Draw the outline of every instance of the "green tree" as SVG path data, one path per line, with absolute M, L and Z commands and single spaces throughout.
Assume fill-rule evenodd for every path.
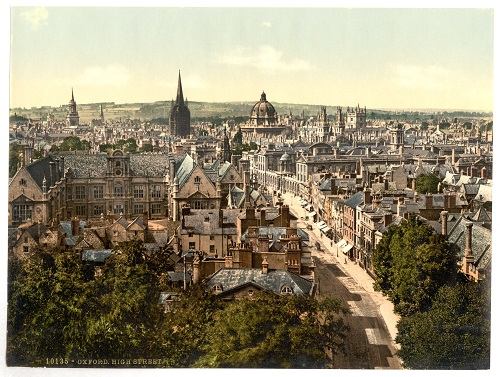
M 22 156 L 23 146 L 17 143 L 11 143 L 9 149 L 9 177 L 13 177 L 18 170 L 20 165 Z
M 390 228 L 374 251 L 374 269 L 377 276 L 375 287 L 388 295 L 395 306 L 395 311 L 402 315 L 409 315 L 426 310 L 430 307 L 433 297 L 440 287 L 446 284 L 454 283 L 458 279 L 457 262 L 457 253 L 455 249 L 443 236 L 436 234 L 432 228 L 416 218 L 413 218 L 398 225 Z
M 439 291 L 429 311 L 418 313 L 402 319 L 398 325 L 398 334 L 396 340 L 401 346 L 399 354 L 406 368 L 415 369 L 488 369 L 490 356 L 490 327 L 489 294 L 486 289 L 479 284 L 471 282 L 467 282 L 451 286 L 443 286 Z
M 279 296 L 260 292 L 253 300 L 237 300 L 227 304 L 223 309 L 215 314 L 215 322 L 208 334 L 208 342 L 205 348 L 206 353 L 195 366 L 218 367 L 319 368 L 331 365 L 331 355 L 342 351 L 343 342 L 347 328 L 339 315 L 347 311 L 337 299 L 327 298 L 320 301 L 309 297 Z
M 130 138 L 125 140 L 120 140 L 114 145 L 114 149 L 120 149 L 127 153 L 134 153 L 137 151 L 138 147 L 135 139 L 134 138 Z
M 140 149 L 141 152 L 153 152 L 154 149 L 152 144 L 148 143 L 144 143 Z
M 241 146 L 243 143 L 243 135 L 240 127 L 233 137 L 232 142 L 232 144 L 236 147 L 241 147 Z
M 106 152 L 106 153 L 112 150 L 113 148 L 113 144 L 100 144 L 99 147 L 99 151 L 102 152 Z
M 432 193 L 436 193 L 438 192 L 437 188 L 440 181 L 440 179 L 435 175 L 431 173 L 429 174 L 423 174 L 417 177 L 416 179 L 416 183 L 415 187 L 417 192 L 421 194 Z
M 69 136 L 64 139 L 62 143 L 58 146 L 58 150 L 63 151 L 67 151 L 86 150 L 90 149 L 90 144 L 88 141 L 84 140 L 83 141 L 79 138 L 75 136 Z
M 181 295 L 180 299 L 173 307 L 171 312 L 167 314 L 157 333 L 157 339 L 154 343 L 157 347 L 151 351 L 155 354 L 161 354 L 165 362 L 165 367 L 192 367 L 200 358 L 205 352 L 204 349 L 208 341 L 208 336 L 212 329 L 215 323 L 215 313 L 221 310 L 223 303 L 214 295 L 205 291 L 202 286 L 196 285 L 191 287 Z
M 94 358 L 127 358 L 151 356 L 156 346 L 153 342 L 155 338 L 155 332 L 162 320 L 163 312 L 158 304 L 159 292 L 156 274 L 152 273 L 142 258 L 136 258 L 142 251 L 132 251 L 128 249 L 105 265 L 102 276 L 89 280 L 84 277 L 84 268 L 77 253 L 54 250 L 50 252 L 36 252 L 19 266 L 12 264 L 12 282 L 9 286 L 9 299 L 7 360 L 9 365 L 44 366 L 46 358 L 60 357 L 69 359 Z

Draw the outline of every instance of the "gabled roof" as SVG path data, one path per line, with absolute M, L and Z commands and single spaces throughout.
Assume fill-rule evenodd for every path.
M 280 294 L 283 286 L 287 286 L 292 289 L 294 295 L 311 295 L 314 287 L 314 283 L 296 274 L 282 270 L 271 270 L 265 275 L 261 269 L 229 269 L 223 268 L 214 273 L 205 280 L 206 288 L 211 289 L 217 285 L 222 287 L 222 293 L 235 290 L 241 288 L 249 283 L 255 284 L 265 290 Z
M 179 183 L 179 187 L 181 187 L 187 181 L 193 170 L 196 165 L 194 160 L 193 159 L 190 155 L 186 154 L 183 159 L 178 168 L 176 171 L 176 179 L 177 177 Z
M 49 181 L 50 173 L 50 162 L 55 162 L 51 155 L 37 160 L 33 162 L 25 167 L 27 171 L 33 179 L 40 189 L 42 188 L 44 176 Z M 49 184 L 47 180 L 47 189 Z
M 491 217 L 486 210 L 482 207 L 480 207 L 475 213 L 472 217 L 471 220 L 478 222 L 488 223 L 492 221 Z
M 478 223 L 473 222 L 472 231 L 472 253 L 474 257 L 474 264 L 479 267 L 486 268 L 485 262 L 489 263 L 491 259 L 491 238 L 492 234 L 490 230 L 482 226 Z M 461 217 L 453 227 L 449 228 L 448 233 L 448 238 L 449 242 L 456 245 L 459 249 L 459 256 L 461 259 L 464 255 L 466 232 L 467 231 L 465 223 L 469 221 Z
M 345 205 L 354 209 L 359 205 L 363 203 L 364 203 L 364 193 L 363 191 L 359 191 L 353 195 L 348 199 L 344 201 L 344 205 Z

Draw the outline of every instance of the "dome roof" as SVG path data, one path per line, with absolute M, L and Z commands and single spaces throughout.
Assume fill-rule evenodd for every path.
M 276 111 L 274 107 L 271 103 L 267 101 L 265 92 L 262 92 L 261 96 L 260 101 L 256 102 L 251 111 L 250 117 L 252 121 L 256 124 L 269 124 L 276 123 L 277 119 L 277 115 Z
M 280 161 L 286 161 L 290 159 L 290 157 L 288 153 L 286 152 L 281 156 Z

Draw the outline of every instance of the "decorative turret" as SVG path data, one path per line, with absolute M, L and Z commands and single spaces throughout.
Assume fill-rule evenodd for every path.
M 69 101 L 68 108 L 68 114 L 66 120 L 68 126 L 72 126 L 75 127 L 79 125 L 79 116 L 77 110 L 77 106 L 75 101 L 74 98 L 73 88 L 72 87 L 71 96 L 71 100 Z

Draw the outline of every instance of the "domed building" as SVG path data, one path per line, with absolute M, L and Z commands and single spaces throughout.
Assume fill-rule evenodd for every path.
M 250 117 L 250 124 L 255 125 L 274 125 L 278 123 L 278 117 L 275 109 L 273 105 L 268 101 L 267 101 L 265 92 L 263 90 L 260 100 L 253 106 Z
M 255 142 L 260 144 L 260 139 L 264 138 L 269 139 L 275 138 L 283 134 L 287 127 L 286 125 L 279 124 L 278 115 L 273 105 L 267 100 L 265 92 L 262 92 L 260 100 L 254 104 L 251 110 L 249 121 L 240 127 L 243 137 L 243 143 Z

